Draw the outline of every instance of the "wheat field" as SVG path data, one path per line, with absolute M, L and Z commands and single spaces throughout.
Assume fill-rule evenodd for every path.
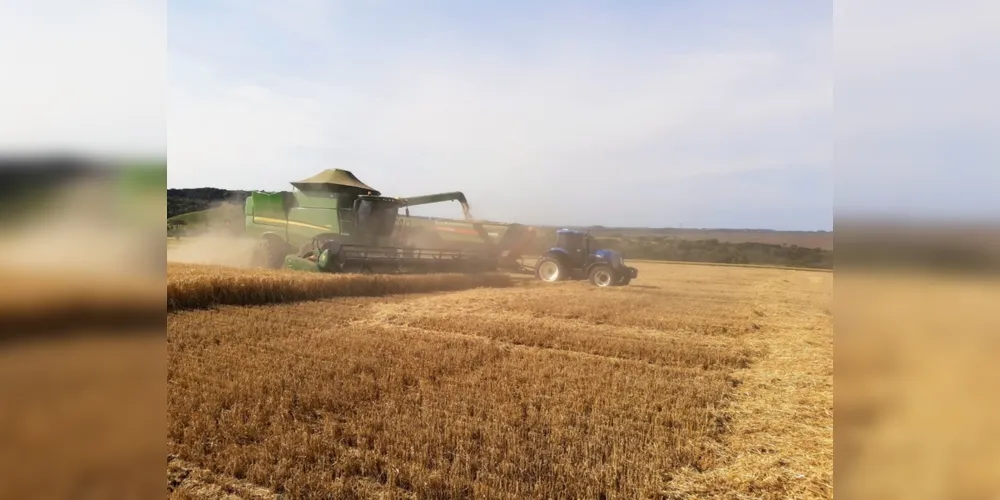
M 375 296 L 440 291 L 451 291 L 479 287 L 503 287 L 512 284 L 511 276 L 497 273 L 459 274 L 385 275 L 311 273 L 288 270 L 246 269 L 207 265 L 171 263 L 167 270 L 167 311 L 203 308 L 225 304 L 245 306 L 339 297 Z
M 168 315 L 168 490 L 172 498 L 832 498 L 833 431 L 832 272 L 659 264 L 642 262 L 639 279 L 625 287 L 599 290 L 582 281 L 551 284 L 512 277 L 379 277 L 318 276 L 170 264 L 167 295 L 175 302 Z M 242 300 L 232 283 L 243 283 L 252 299 Z

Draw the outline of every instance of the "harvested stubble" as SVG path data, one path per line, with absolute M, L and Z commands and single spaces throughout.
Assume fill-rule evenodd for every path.
M 339 275 L 278 270 L 229 268 L 220 266 L 170 263 L 167 274 L 167 311 L 203 308 L 221 305 L 257 305 L 339 297 L 362 296 L 368 297 L 397 294 L 460 290 L 478 287 L 509 287 L 513 282 L 507 275 L 490 273 L 474 274 L 367 275 L 357 274 Z
M 825 317 L 809 294 L 827 295 L 820 277 L 771 270 L 646 265 L 638 285 L 599 291 L 585 283 L 537 284 L 505 290 L 480 289 L 451 294 L 342 299 L 335 304 L 311 302 L 256 308 L 225 307 L 215 312 L 189 311 L 168 315 L 169 368 L 168 433 L 171 451 L 219 484 L 250 484 L 297 498 L 685 498 L 692 492 L 700 498 L 828 498 L 833 455 L 826 442 L 828 334 Z M 770 343 L 776 337 L 782 342 L 808 341 L 794 348 L 816 366 L 804 366 Z M 760 374 L 749 361 L 766 362 L 771 351 L 783 355 Z M 805 401 L 796 397 L 804 384 L 816 384 L 816 398 Z M 174 495 L 183 499 L 204 488 L 180 484 Z M 818 290 L 789 294 L 818 278 Z M 774 383 L 778 367 L 791 383 Z M 797 331 L 802 318 L 814 322 Z

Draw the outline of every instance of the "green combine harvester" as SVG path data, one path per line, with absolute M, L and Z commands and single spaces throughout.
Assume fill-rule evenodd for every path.
M 253 256 L 253 266 L 273 268 L 286 268 L 317 272 L 356 273 L 396 273 L 525 271 L 521 261 L 522 253 L 535 239 L 535 229 L 518 224 L 483 224 L 473 219 L 465 195 L 459 191 L 404 198 L 388 197 L 362 182 L 347 170 L 329 169 L 307 179 L 291 183 L 295 190 L 288 192 L 253 192 L 245 201 L 245 233 L 259 240 Z M 409 207 L 456 200 L 461 204 L 465 220 L 442 221 L 409 216 Z M 405 209 L 405 215 L 400 216 L 399 209 Z

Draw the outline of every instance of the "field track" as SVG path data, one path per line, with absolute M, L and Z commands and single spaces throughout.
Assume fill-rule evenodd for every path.
M 832 273 L 721 266 L 639 263 L 640 279 L 627 287 L 599 290 L 581 281 L 549 285 L 530 280 L 489 278 L 485 281 L 384 288 L 375 293 L 325 291 L 339 297 L 244 307 L 237 299 L 213 302 L 208 309 L 175 310 L 168 315 L 168 470 L 173 498 L 217 498 L 227 491 L 241 498 L 547 498 L 807 498 L 832 498 L 833 442 Z M 224 282 L 259 279 L 258 271 L 170 264 L 168 286 L 196 287 L 197 280 L 217 280 L 211 289 L 239 296 Z M 292 281 L 352 277 L 281 277 L 285 293 L 296 286 Z

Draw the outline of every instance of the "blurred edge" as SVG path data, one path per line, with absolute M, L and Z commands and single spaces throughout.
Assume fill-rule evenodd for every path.
M 900 270 L 940 273 L 996 274 L 1000 268 L 1000 220 L 960 221 L 938 222 L 898 217 L 881 217 L 854 215 L 850 217 L 838 217 L 835 223 L 836 264 L 840 270 Z
M 838 218 L 835 226 L 837 259 L 835 294 L 835 491 L 842 498 L 996 498 L 1000 491 L 1000 421 L 992 416 L 997 409 L 995 392 L 1000 386 L 1000 372 L 993 364 L 1000 354 L 1000 220 L 933 221 L 862 216 Z
M 147 311 L 158 306 L 165 311 L 165 227 L 166 165 L 164 161 L 136 159 L 113 160 L 70 156 L 9 156 L 0 159 L 0 277 L 7 285 L 0 293 L 0 326 L 15 314 L 27 328 L 31 325 L 45 326 L 44 321 L 30 322 L 26 318 L 33 314 L 44 319 L 100 310 Z M 164 326 L 162 315 L 144 326 Z
M 165 217 L 166 163 L 163 159 L 103 158 L 64 155 L 0 156 L 0 320 L 0 459 L 0 498 L 144 498 L 162 496 L 166 391 L 165 320 Z

